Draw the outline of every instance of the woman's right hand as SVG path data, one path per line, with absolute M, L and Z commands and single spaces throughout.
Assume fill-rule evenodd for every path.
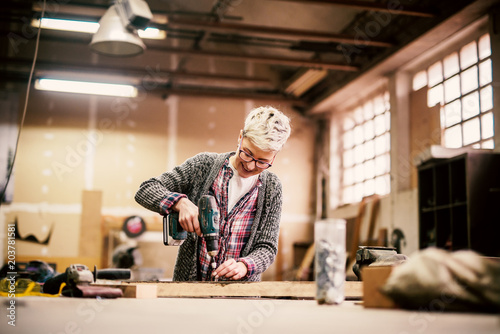
M 187 198 L 183 197 L 174 205 L 173 209 L 179 213 L 179 222 L 183 229 L 189 232 L 195 232 L 198 236 L 202 235 L 199 223 L 198 216 L 198 207 Z

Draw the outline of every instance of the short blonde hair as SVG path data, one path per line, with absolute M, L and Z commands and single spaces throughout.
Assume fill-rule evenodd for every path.
M 264 151 L 280 151 L 289 137 L 291 132 L 290 119 L 279 110 L 269 106 L 263 106 L 254 109 L 250 112 L 245 121 L 243 132 L 243 136 L 251 140 L 256 146 Z

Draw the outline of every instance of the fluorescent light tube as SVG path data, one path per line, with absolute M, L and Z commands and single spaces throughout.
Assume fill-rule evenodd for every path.
M 41 26 L 43 29 L 60 30 L 68 31 L 90 33 L 92 34 L 98 31 L 99 26 L 98 22 L 81 21 L 73 20 L 57 19 L 49 18 L 42 18 L 42 22 Z M 39 19 L 32 19 L 32 26 L 37 27 L 39 26 Z
M 58 30 L 78 32 L 93 34 L 97 32 L 100 26 L 98 22 L 83 21 L 73 20 L 57 19 L 49 18 L 42 18 L 42 22 L 41 26 L 43 29 Z M 148 27 L 144 30 L 138 30 L 139 37 L 147 39 L 166 39 L 166 31 L 155 28 Z M 39 27 L 39 19 L 33 19 L 31 23 L 33 27 Z
M 39 90 L 53 91 L 73 93 L 86 94 L 100 95 L 124 97 L 137 97 L 137 88 L 131 85 L 115 84 L 91 82 L 50 79 L 43 79 L 39 79 L 35 81 L 35 88 Z

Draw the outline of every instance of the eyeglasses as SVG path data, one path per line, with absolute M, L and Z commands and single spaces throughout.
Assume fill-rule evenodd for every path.
M 262 169 L 266 169 L 272 166 L 272 163 L 265 162 L 254 158 L 253 156 L 246 152 L 241 149 L 241 140 L 238 148 L 239 154 L 239 158 L 248 163 L 254 161 L 257 168 Z M 274 157 L 273 160 L 274 162 Z

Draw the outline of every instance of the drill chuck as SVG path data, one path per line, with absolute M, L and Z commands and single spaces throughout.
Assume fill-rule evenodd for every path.
M 203 238 L 205 239 L 208 256 L 209 254 L 211 257 L 215 257 L 217 255 L 219 246 L 218 243 L 218 235 L 214 233 L 215 234 L 204 235 Z

